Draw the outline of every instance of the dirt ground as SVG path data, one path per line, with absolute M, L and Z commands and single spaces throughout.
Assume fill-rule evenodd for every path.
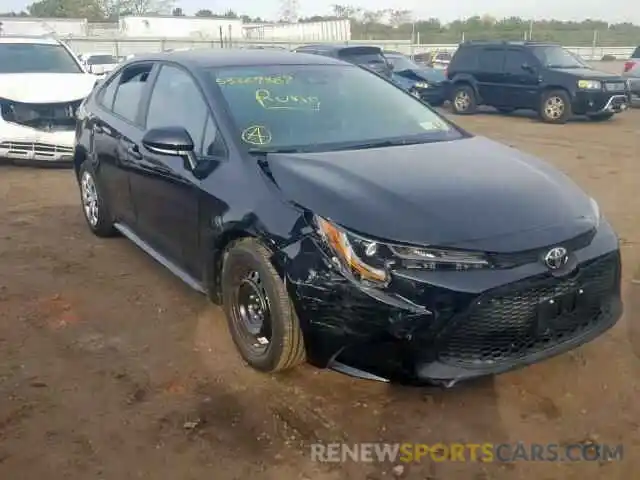
M 81 215 L 77 190 L 71 171 L 0 166 L 0 480 L 82 479 L 152 479 L 379 480 L 397 475 L 415 480 L 472 479 L 631 479 L 640 467 L 640 404 L 637 400 L 640 386 L 640 286 L 631 283 L 636 270 L 640 276 L 640 109 L 599 125 L 579 120 L 563 126 L 543 125 L 527 115 L 502 116 L 488 113 L 456 120 L 468 129 L 550 160 L 596 198 L 622 238 L 626 315 L 615 328 L 601 338 L 573 352 L 517 372 L 447 390 L 410 388 L 363 381 L 306 366 L 280 378 L 258 374 L 243 366 L 232 345 L 221 313 L 125 239 L 99 240 L 90 234 Z M 309 459 L 309 444 L 316 441 L 489 442 L 570 443 L 590 440 L 600 443 L 624 444 L 625 460 L 617 462 L 479 464 L 458 462 L 411 464 L 400 471 L 387 464 L 317 464 Z

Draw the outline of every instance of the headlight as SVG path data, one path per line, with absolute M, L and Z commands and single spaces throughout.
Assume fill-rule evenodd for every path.
M 602 88 L 602 84 L 600 81 L 594 80 L 579 80 L 578 83 L 578 88 L 582 89 L 595 90 L 599 90 Z
M 446 250 L 436 248 L 392 245 L 365 238 L 359 235 L 351 233 L 323 218 L 316 216 L 315 221 L 319 233 L 334 255 L 334 262 L 348 274 L 360 280 L 379 285 L 386 285 L 391 278 L 389 273 L 392 267 L 398 268 L 428 270 L 446 270 L 463 271 L 473 269 L 487 268 L 491 266 L 484 254 L 473 252 Z
M 592 210 L 594 217 L 596 220 L 596 226 L 598 226 L 602 215 L 598 204 L 596 200 L 592 198 L 590 198 L 590 202 Z
M 425 82 L 416 82 L 414 85 L 415 89 L 416 88 L 426 89 L 430 87 L 429 83 Z

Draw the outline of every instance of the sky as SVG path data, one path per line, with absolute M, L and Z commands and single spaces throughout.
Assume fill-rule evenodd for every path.
M 551 18 L 563 20 L 582 20 L 588 18 L 607 21 L 611 23 L 628 22 L 640 23 L 640 11 L 635 0 L 608 0 L 604 1 L 564 0 L 484 0 L 480 2 L 472 0 L 449 0 L 434 2 L 427 2 L 423 0 L 370 0 L 362 2 L 343 2 L 346 4 L 365 7 L 370 10 L 390 8 L 411 10 L 416 18 L 436 17 L 445 22 L 477 15 L 489 15 L 499 18 L 513 16 L 538 19 Z M 216 12 L 232 9 L 238 13 L 272 19 L 278 18 L 281 10 L 282 0 L 176 0 L 176 6 L 182 8 L 186 15 L 195 13 L 198 9 L 209 9 Z M 330 14 L 332 4 L 343 4 L 335 0 L 298 0 L 300 16 Z M 28 0 L 0 0 L 0 10 L 23 10 L 32 2 Z

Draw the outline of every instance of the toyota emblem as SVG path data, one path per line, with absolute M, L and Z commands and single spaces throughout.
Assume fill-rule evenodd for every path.
M 555 247 L 547 252 L 544 258 L 544 262 L 549 269 L 556 270 L 564 266 L 568 261 L 568 254 L 567 250 L 563 247 Z

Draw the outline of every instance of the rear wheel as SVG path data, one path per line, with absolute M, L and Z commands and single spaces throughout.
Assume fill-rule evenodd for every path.
M 607 112 L 605 113 L 593 114 L 588 116 L 589 119 L 593 121 L 605 121 L 611 119 L 614 115 L 615 114 L 611 112 Z
M 96 236 L 103 237 L 109 237 L 117 234 L 107 202 L 101 191 L 96 179 L 95 172 L 93 168 L 89 162 L 85 161 L 81 166 L 79 170 L 79 182 L 81 199 L 84 216 L 90 229 Z
M 452 97 L 452 109 L 455 114 L 466 115 L 474 114 L 477 109 L 477 101 L 475 92 L 471 86 L 464 84 L 455 87 Z
M 545 123 L 561 124 L 566 123 L 572 115 L 570 98 L 567 92 L 563 90 L 553 90 L 544 93 L 541 99 L 539 110 L 540 117 Z
M 270 252 L 256 239 L 246 238 L 232 244 L 225 255 L 221 276 L 223 305 L 232 338 L 243 359 L 255 369 L 265 372 L 277 372 L 292 368 L 304 361 L 306 357 L 302 333 L 298 319 L 283 283 L 270 261 Z

